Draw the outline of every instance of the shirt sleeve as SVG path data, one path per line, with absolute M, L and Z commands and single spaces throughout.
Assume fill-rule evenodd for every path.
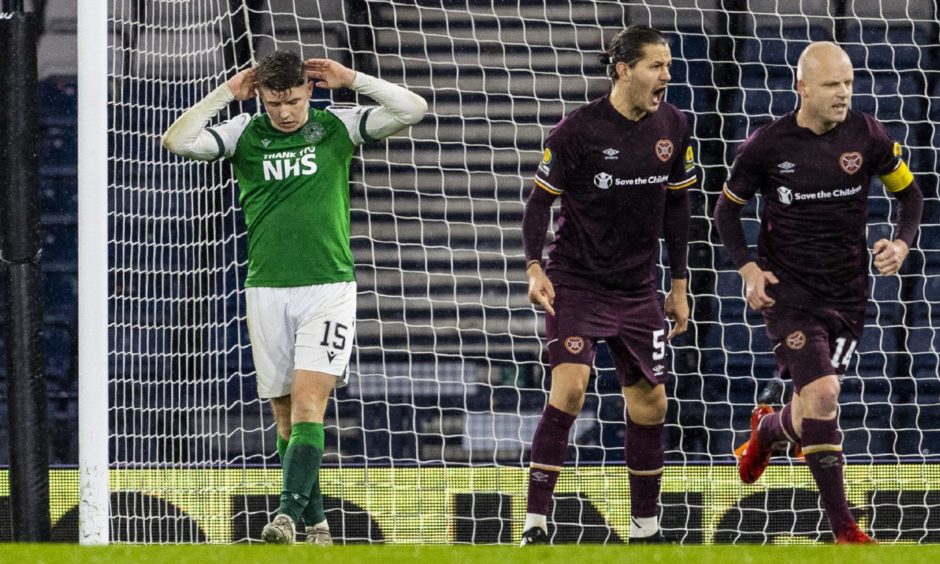
M 361 106 L 343 107 L 331 106 L 326 109 L 338 118 L 344 125 L 352 142 L 357 146 L 361 145 L 366 142 L 375 140 L 368 135 L 365 128 L 366 121 L 371 113 L 376 109 L 372 106 Z
M 362 116 L 358 136 L 366 142 L 381 140 L 420 122 L 428 109 L 428 104 L 422 97 L 403 87 L 358 71 L 351 87 L 356 92 L 367 96 L 378 102 L 379 106 L 370 109 Z
M 206 127 L 209 121 L 213 118 L 235 98 L 227 84 L 222 84 L 182 114 L 162 135 L 161 142 L 166 149 L 175 154 L 188 158 L 206 161 L 211 161 L 219 158 L 223 155 L 222 146 L 217 134 L 211 131 Z
M 251 121 L 251 116 L 245 112 L 229 120 L 215 126 L 206 129 L 214 138 L 217 144 L 218 150 L 218 154 L 217 158 L 223 157 L 230 158 L 235 152 L 239 138 Z
M 695 162 L 695 152 L 692 145 L 690 128 L 687 122 L 685 124 L 685 133 L 680 147 L 684 149 L 682 156 L 675 158 L 667 183 L 668 190 L 678 190 L 688 188 L 696 184 L 698 177 L 698 171 Z
M 535 183 L 538 187 L 555 196 L 563 194 L 567 185 L 568 169 L 577 161 L 568 148 L 567 136 L 562 122 L 549 134 L 541 162 L 538 166 L 534 178 Z
M 524 249 L 527 267 L 533 261 L 541 263 L 545 240 L 551 218 L 551 208 L 556 196 L 538 187 L 533 187 L 525 204 L 522 223 Z
M 723 188 L 724 195 L 732 202 L 739 205 L 744 205 L 758 192 L 762 181 L 761 174 L 761 164 L 757 147 L 759 143 L 759 130 L 747 139 L 738 149 L 735 160 L 731 168 L 728 179 Z
M 872 139 L 870 156 L 873 172 L 878 175 L 887 190 L 893 193 L 901 192 L 909 187 L 913 182 L 914 178 L 903 158 L 903 149 L 900 143 L 892 140 L 888 135 L 883 125 L 873 117 L 866 115 L 870 134 Z

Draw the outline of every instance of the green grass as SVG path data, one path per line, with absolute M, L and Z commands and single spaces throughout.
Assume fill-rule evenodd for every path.
M 117 563 L 130 562 L 144 562 L 148 564 L 213 563 L 270 562 L 280 564 L 294 562 L 312 564 L 412 564 L 416 562 L 435 564 L 482 562 L 498 564 L 522 563 L 545 564 L 565 564 L 618 562 L 644 564 L 677 564 L 687 562 L 698 564 L 837 564 L 842 563 L 857 564 L 876 563 L 880 564 L 940 562 L 940 545 L 924 546 L 906 545 L 856 546 L 676 546 L 659 547 L 599 546 L 594 545 L 522 548 L 507 546 L 453 546 L 439 547 L 417 546 L 338 546 L 327 548 L 300 545 L 290 547 L 268 546 L 173 545 L 165 546 L 147 545 L 92 547 L 69 545 L 38 545 L 10 544 L 0 546 L 0 558 L 3 562 L 59 564 L 85 562 Z

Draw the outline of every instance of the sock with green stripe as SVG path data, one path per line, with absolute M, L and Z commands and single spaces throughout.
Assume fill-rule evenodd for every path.
M 300 523 L 306 508 L 310 501 L 318 475 L 324 447 L 324 431 L 322 423 L 293 423 L 290 440 L 287 445 L 283 459 L 283 488 L 277 513 L 287 515 L 293 519 L 295 523 Z M 322 513 L 322 495 L 319 509 Z M 304 521 L 312 524 L 320 521 Z

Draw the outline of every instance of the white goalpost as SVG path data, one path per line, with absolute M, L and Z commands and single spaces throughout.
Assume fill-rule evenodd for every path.
M 851 505 L 879 541 L 940 542 L 940 430 L 940 356 L 937 352 L 940 297 L 937 146 L 940 122 L 940 18 L 930 0 L 696 0 L 535 2 L 482 1 L 114 0 L 85 3 L 79 13 L 80 343 L 81 542 L 257 542 L 281 491 L 273 417 L 255 391 L 243 296 L 247 240 L 230 164 L 185 162 L 160 148 L 159 136 L 176 117 L 232 74 L 275 49 L 291 49 L 305 58 L 326 57 L 412 89 L 430 102 L 425 121 L 385 142 L 362 146 L 351 173 L 352 237 L 359 286 L 357 331 L 349 386 L 338 390 L 328 409 L 322 489 L 336 542 L 517 543 L 524 518 L 527 451 L 548 390 L 543 317 L 528 303 L 521 233 L 522 209 L 548 132 L 566 113 L 605 93 L 610 83 L 596 57 L 615 32 L 630 24 L 654 25 L 669 36 L 674 62 L 667 99 L 691 117 L 704 180 L 694 192 L 690 255 L 691 329 L 672 345 L 662 523 L 666 534 L 685 543 L 826 542 L 828 533 L 808 470 L 800 460 L 780 458 L 755 487 L 738 483 L 732 449 L 744 440 L 750 411 L 776 373 L 760 318 L 746 311 L 740 281 L 708 220 L 738 145 L 759 125 L 796 108 L 795 62 L 810 40 L 833 40 L 845 47 L 857 69 L 853 107 L 877 116 L 901 145 L 927 200 L 920 239 L 900 276 L 874 279 L 864 338 L 843 385 L 841 421 L 847 458 L 846 483 Z M 551 534 L 556 542 L 620 542 L 629 532 L 629 500 L 623 450 L 623 401 L 609 357 L 602 347 L 557 489 Z M 870 240 L 889 236 L 897 206 L 878 183 L 871 187 Z M 315 103 L 373 103 L 350 92 L 315 91 Z M 749 237 L 756 235 L 758 201 L 744 210 Z M 260 107 L 234 104 L 220 119 Z
M 105 544 L 109 542 L 109 523 L 108 438 L 108 286 L 104 283 L 108 275 L 107 253 L 108 175 L 109 162 L 107 117 L 108 111 L 108 37 L 107 30 L 108 12 L 106 3 L 87 3 L 78 14 L 79 95 L 79 211 L 81 219 L 79 223 L 79 317 L 81 325 L 79 335 L 79 470 L 80 498 L 79 539 L 82 544 Z

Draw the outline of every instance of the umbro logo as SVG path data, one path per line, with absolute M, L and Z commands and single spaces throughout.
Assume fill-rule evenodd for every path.
M 618 159 L 618 155 L 620 151 L 613 148 L 607 148 L 602 152 L 606 155 L 605 160 L 609 160 Z
M 839 457 L 834 455 L 827 455 L 829 456 L 822 457 L 819 461 L 820 465 L 825 468 L 835 467 L 841 465 L 841 461 Z
M 328 351 L 327 354 L 330 364 L 333 361 L 337 354 L 336 352 L 332 351 Z
M 549 478 L 548 474 L 535 470 L 531 474 L 532 479 L 537 482 L 545 482 Z
M 262 139 L 261 142 L 263 146 L 267 148 L 270 145 L 271 141 L 270 139 Z
M 795 172 L 795 164 L 786 160 L 785 162 L 777 164 L 781 174 L 787 174 Z
M 662 373 L 665 369 L 665 366 L 660 364 L 661 365 L 658 365 L 653 367 L 653 371 L 658 375 Z

